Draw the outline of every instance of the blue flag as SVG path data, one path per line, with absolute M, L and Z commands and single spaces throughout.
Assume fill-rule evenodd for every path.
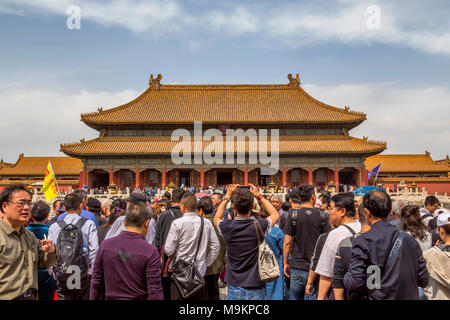
M 381 162 L 378 166 L 371 170 L 368 174 L 368 179 L 372 178 L 370 177 L 374 175 L 376 176 L 379 173 L 381 165 Z

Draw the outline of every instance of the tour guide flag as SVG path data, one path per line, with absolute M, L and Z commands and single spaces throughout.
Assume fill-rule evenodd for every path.
M 48 202 L 57 197 L 57 188 L 55 176 L 53 171 L 52 168 L 50 161 L 49 161 L 46 169 L 43 187 L 43 191 L 45 195 L 46 199 L 47 203 Z
M 381 166 L 381 162 L 378 166 L 371 170 L 368 174 L 368 179 L 370 179 L 372 175 L 376 175 L 377 176 Z

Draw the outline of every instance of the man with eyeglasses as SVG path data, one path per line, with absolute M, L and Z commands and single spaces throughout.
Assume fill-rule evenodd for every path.
M 39 241 L 32 232 L 23 226 L 30 220 L 31 204 L 31 195 L 23 185 L 8 185 L 0 195 L 0 208 L 3 214 L 3 219 L 0 220 L 0 277 L 2 285 L 0 287 L 0 300 L 35 300 L 38 287 L 38 268 L 48 268 L 56 262 L 56 249 L 52 241 L 46 239 Z

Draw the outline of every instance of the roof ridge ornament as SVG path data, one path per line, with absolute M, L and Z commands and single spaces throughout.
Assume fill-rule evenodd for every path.
M 428 156 L 430 156 L 430 151 L 429 153 L 426 149 L 425 151 L 425 155 Z
M 155 88 L 159 89 L 160 87 L 160 82 L 162 78 L 162 75 L 160 74 L 159 73 L 155 79 L 153 76 L 153 74 L 150 75 L 149 85 L 151 88 Z
M 350 107 L 346 105 L 344 109 L 346 110 L 344 111 L 348 113 L 350 109 Z
M 98 107 L 98 109 L 97 109 L 99 113 L 103 112 L 103 108 L 102 107 Z
M 289 83 L 288 86 L 291 87 L 300 87 L 301 81 L 300 83 L 299 74 L 296 74 L 296 78 L 293 77 L 292 74 L 288 74 Z
M 364 136 L 363 137 L 363 141 L 366 142 L 368 141 L 368 137 Z

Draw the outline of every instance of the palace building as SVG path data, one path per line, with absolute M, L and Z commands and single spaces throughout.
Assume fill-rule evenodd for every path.
M 82 160 L 69 157 L 25 157 L 22 152 L 15 163 L 7 163 L 2 160 L 0 162 L 0 192 L 6 185 L 17 183 L 23 184 L 29 187 L 33 187 L 36 183 L 42 185 L 46 170 L 49 160 L 55 173 L 56 179 L 60 191 L 69 191 L 71 187 L 72 189 L 79 188 L 79 180 L 80 172 L 83 166 Z
M 61 151 L 67 155 L 81 160 L 83 165 L 79 178 L 81 186 L 87 185 L 92 188 L 116 183 L 120 188 L 149 186 L 164 187 L 170 183 L 177 185 L 194 186 L 224 185 L 231 183 L 266 185 L 273 182 L 280 186 L 297 186 L 305 183 L 324 185 L 331 182 L 359 185 L 367 184 L 366 158 L 380 153 L 386 149 L 386 143 L 350 136 L 349 132 L 367 119 L 365 114 L 345 108 L 338 108 L 316 100 L 303 90 L 298 76 L 288 75 L 289 83 L 283 84 L 249 85 L 166 85 L 161 82 L 162 77 L 151 75 L 148 88 L 137 98 L 123 105 L 106 110 L 99 108 L 97 112 L 81 115 L 81 121 L 99 132 L 98 138 L 60 145 Z M 195 121 L 201 121 L 203 130 L 214 129 L 225 136 L 227 129 L 241 129 L 245 132 L 255 129 L 279 130 L 278 150 L 279 154 L 279 164 L 277 172 L 271 175 L 265 175 L 264 165 L 249 161 L 254 152 L 262 152 L 264 148 L 259 143 L 257 150 L 249 147 L 250 139 L 245 140 L 245 151 L 234 145 L 233 157 L 245 156 L 245 162 L 204 164 L 195 161 L 195 153 L 206 150 L 212 142 L 204 139 L 200 143 L 201 149 L 194 147 L 190 163 L 176 164 L 170 155 L 179 142 L 170 139 L 175 129 L 183 129 L 193 136 Z M 227 148 L 223 139 L 223 151 Z M 269 145 L 274 142 L 269 137 Z
M 380 170 L 375 182 L 375 177 L 370 179 L 370 185 L 374 182 L 382 184 L 389 187 L 399 186 L 402 182 L 407 185 L 417 185 L 421 191 L 425 188 L 426 192 L 432 194 L 437 193 L 441 194 L 450 193 L 450 163 L 449 159 L 438 160 L 434 161 L 428 151 L 423 154 L 401 154 L 389 155 L 385 154 L 377 155 L 367 158 L 365 162 L 366 169 L 370 170 L 381 164 Z

